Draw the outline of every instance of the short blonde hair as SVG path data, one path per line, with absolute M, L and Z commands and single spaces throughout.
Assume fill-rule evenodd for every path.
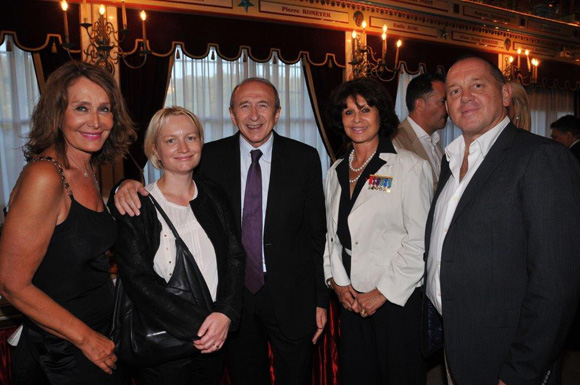
M 161 170 L 163 167 L 160 161 L 154 153 L 153 148 L 156 143 L 159 136 L 169 117 L 183 115 L 189 117 L 199 132 L 200 139 L 203 147 L 204 139 L 204 133 L 202 125 L 198 117 L 193 113 L 183 107 L 175 106 L 164 108 L 156 112 L 152 118 L 145 133 L 144 146 L 144 151 L 147 157 L 154 167 Z
M 530 131 L 531 129 L 531 114 L 529 107 L 527 93 L 524 87 L 519 83 L 515 81 L 512 81 L 507 83 L 511 89 L 511 98 L 510 102 L 513 109 L 514 116 L 509 118 L 513 120 L 511 121 L 517 128 L 521 128 Z

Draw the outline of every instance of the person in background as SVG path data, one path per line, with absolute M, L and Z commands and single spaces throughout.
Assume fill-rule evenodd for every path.
M 511 122 L 517 127 L 531 132 L 531 113 L 529 107 L 527 92 L 523 86 L 518 81 L 511 81 L 506 84 L 510 87 L 511 97 L 508 107 L 508 116 Z
M 389 138 L 399 124 L 391 99 L 382 85 L 376 79 L 364 78 L 346 82 L 333 91 L 328 111 L 328 119 L 333 129 L 342 131 L 352 145 L 345 157 L 335 162 L 328 171 L 325 189 L 328 230 L 324 255 L 324 270 L 327 283 L 335 292 L 343 308 L 340 313 L 339 370 L 339 383 L 343 385 L 370 384 L 394 385 L 426 384 L 426 364 L 421 355 L 421 287 L 425 266 L 423 260 L 425 225 L 433 191 L 433 172 L 429 162 L 404 149 L 396 149 Z
M 270 385 L 269 344 L 272 349 L 274 360 L 274 377 L 277 385 L 306 385 L 312 382 L 312 346 L 321 336 L 327 320 L 327 310 L 330 292 L 324 284 L 322 258 L 326 228 L 324 218 L 324 199 L 320 161 L 317 151 L 311 147 L 280 135 L 274 131 L 281 109 L 278 92 L 272 83 L 262 78 L 248 78 L 235 87 L 230 98 L 230 117 L 239 132 L 232 136 L 205 145 L 203 158 L 195 176 L 212 182 L 223 190 L 234 212 L 236 227 L 246 253 L 245 285 L 240 326 L 228 339 L 228 370 L 233 384 Z M 140 213 L 140 203 L 136 192 L 145 193 L 138 182 L 133 181 L 120 187 L 114 199 L 120 212 L 133 215 Z
M 553 122 L 550 126 L 552 130 L 551 138 L 560 143 L 570 150 L 580 162 L 580 119 L 572 115 L 566 115 Z
M 170 280 L 174 271 L 176 255 L 175 237 L 169 226 L 148 197 L 140 196 L 141 216 L 119 215 L 111 199 L 109 204 L 119 224 L 119 237 L 115 246 L 119 272 L 125 291 L 139 312 L 156 321 L 170 334 L 179 339 L 191 341 L 200 352 L 192 356 L 165 362 L 154 367 L 139 368 L 137 377 L 147 385 L 185 385 L 220 384 L 223 370 L 222 348 L 230 330 L 238 323 L 241 313 L 244 267 L 244 254 L 230 209 L 221 191 L 212 184 L 193 180 L 193 170 L 200 162 L 204 137 L 202 125 L 196 115 L 180 106 L 160 109 L 153 117 L 145 134 L 144 149 L 153 166 L 164 171 L 160 179 L 146 186 L 146 190 L 155 198 L 172 223 L 194 257 L 214 302 L 214 311 L 209 314 L 199 305 L 192 304 L 165 291 L 164 287 Z
M 13 366 L 13 384 L 120 384 L 123 380 L 116 370 L 115 344 L 105 335 L 110 329 L 114 302 L 114 286 L 109 274 L 109 262 L 104 253 L 114 244 L 116 237 L 116 224 L 104 205 L 93 168 L 126 153 L 135 133 L 118 85 L 109 72 L 97 66 L 72 61 L 63 65 L 51 74 L 32 116 L 32 127 L 24 152 L 29 163 L 25 166 L 11 194 L 8 212 L 0 241 L 0 294 L 25 315 L 24 328 L 14 355 Z M 41 371 L 44 378 L 33 377 Z
M 447 120 L 447 112 L 445 106 L 445 78 L 438 74 L 422 74 L 411 80 L 408 86 L 406 94 L 406 104 L 410 115 L 400 124 L 393 137 L 392 141 L 395 148 L 401 148 L 412 152 L 424 159 L 431 165 L 434 183 L 432 189 L 436 189 L 443 152 L 440 142 L 440 136 L 438 131 L 445 127 Z

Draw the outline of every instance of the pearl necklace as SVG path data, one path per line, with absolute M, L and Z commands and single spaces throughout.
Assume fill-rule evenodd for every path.
M 376 148 L 375 150 L 366 160 L 359 168 L 353 168 L 352 163 L 354 159 L 354 150 L 350 153 L 348 162 L 349 168 L 352 172 L 357 173 L 359 173 L 359 175 L 353 179 L 349 179 L 349 183 L 352 184 L 356 183 L 362 174 L 362 172 L 376 153 Z

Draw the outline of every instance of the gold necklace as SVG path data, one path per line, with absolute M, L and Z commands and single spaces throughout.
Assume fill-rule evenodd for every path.
M 83 167 L 79 167 L 79 165 L 75 160 L 74 162 L 78 168 L 83 170 L 84 172 L 83 174 L 84 178 L 88 178 L 89 176 L 88 170 L 87 169 Z M 71 159 L 73 159 L 72 157 Z

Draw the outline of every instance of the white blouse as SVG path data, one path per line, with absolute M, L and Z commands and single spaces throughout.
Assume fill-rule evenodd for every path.
M 215 250 L 212 243 L 196 218 L 190 206 L 181 206 L 168 201 L 155 182 L 146 186 L 147 191 L 154 197 L 172 222 L 177 231 L 191 252 L 202 274 L 209 289 L 213 302 L 216 298 L 218 281 L 217 264 Z M 171 230 L 158 211 L 157 216 L 162 225 L 160 245 L 154 258 L 154 271 L 168 282 L 173 274 L 176 253 L 175 238 Z M 196 184 L 192 200 L 196 199 L 198 192 Z

